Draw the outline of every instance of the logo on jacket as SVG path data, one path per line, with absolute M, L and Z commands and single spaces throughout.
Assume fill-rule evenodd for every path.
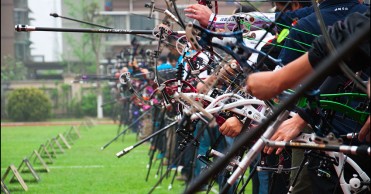
M 336 7 L 334 11 L 348 11 L 348 7 L 338 7 L 337 9 Z

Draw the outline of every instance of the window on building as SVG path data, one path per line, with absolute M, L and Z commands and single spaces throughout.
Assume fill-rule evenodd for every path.
M 116 29 L 137 30 L 153 30 L 157 22 L 156 20 L 147 18 L 148 14 L 149 13 L 139 12 L 119 12 L 112 11 L 108 12 L 101 12 L 101 14 L 110 17 L 111 25 L 109 25 Z M 107 34 L 105 39 L 107 44 L 130 44 L 131 39 L 135 36 L 134 35 L 124 34 Z M 142 38 L 137 38 L 138 41 L 149 41 L 148 39 Z
M 18 60 L 24 61 L 28 61 L 29 60 L 30 52 L 30 46 L 33 42 L 30 42 L 30 33 L 16 33 L 15 35 L 15 39 L 14 48 L 15 58 Z M 13 18 L 14 24 L 14 25 L 19 24 L 29 24 L 29 13 L 30 11 L 28 7 L 27 0 L 14 0 Z
M 25 61 L 27 58 L 27 45 L 24 43 L 15 43 L 15 48 L 14 46 L 15 52 L 15 58 L 18 60 Z
M 127 15 L 109 15 L 110 19 L 111 22 L 112 20 L 112 24 L 111 26 L 116 29 L 127 29 L 128 25 L 127 24 Z M 127 41 L 127 37 L 128 38 L 126 35 L 118 34 L 107 34 L 106 37 L 106 41 L 109 42 L 115 42 L 119 41 L 120 42 Z
M 23 9 L 15 9 L 14 12 L 14 24 L 28 24 L 28 11 Z
M 28 0 L 14 0 L 14 7 L 17 8 L 27 8 L 28 6 Z
M 139 15 L 133 14 L 129 16 L 130 20 L 130 29 L 133 30 L 153 30 L 155 27 L 155 23 L 153 19 L 149 19 L 147 16 L 149 15 L 145 15 L 137 14 Z M 137 40 L 140 41 L 147 41 L 148 39 L 138 37 Z M 131 39 L 136 36 L 131 35 L 130 38 Z

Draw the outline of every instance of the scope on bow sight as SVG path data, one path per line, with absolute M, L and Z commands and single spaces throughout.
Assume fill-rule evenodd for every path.
M 127 84 L 128 81 L 129 83 L 130 79 L 130 73 L 128 72 L 124 72 L 126 73 L 122 73 L 119 78 L 120 83 L 123 84 Z

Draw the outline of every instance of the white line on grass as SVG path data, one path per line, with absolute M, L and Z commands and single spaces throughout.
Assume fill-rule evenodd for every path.
M 105 166 L 101 165 L 91 165 L 89 166 L 49 166 L 49 168 L 53 169 L 57 169 L 72 168 L 102 168 Z M 8 168 L 1 168 L 1 170 L 5 170 Z
M 50 166 L 49 168 L 53 169 L 57 169 L 70 168 L 102 168 L 105 166 L 101 165 L 91 165 L 89 166 Z

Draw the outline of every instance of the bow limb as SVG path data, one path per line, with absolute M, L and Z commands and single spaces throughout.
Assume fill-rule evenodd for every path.
M 169 19 L 173 19 L 169 17 L 168 14 L 165 14 L 165 16 L 163 20 L 162 19 L 162 24 L 159 25 L 159 31 L 158 36 L 159 40 L 158 42 L 157 49 L 153 55 L 154 61 L 154 70 L 155 76 L 154 80 L 158 87 L 160 86 L 159 79 L 158 81 L 158 76 L 157 65 L 159 56 L 162 51 L 164 46 L 161 42 L 166 40 L 168 34 L 166 33 L 169 31 L 170 25 Z M 171 1 L 165 0 L 165 2 L 167 6 L 168 9 L 166 10 L 167 12 L 172 4 L 172 2 Z

